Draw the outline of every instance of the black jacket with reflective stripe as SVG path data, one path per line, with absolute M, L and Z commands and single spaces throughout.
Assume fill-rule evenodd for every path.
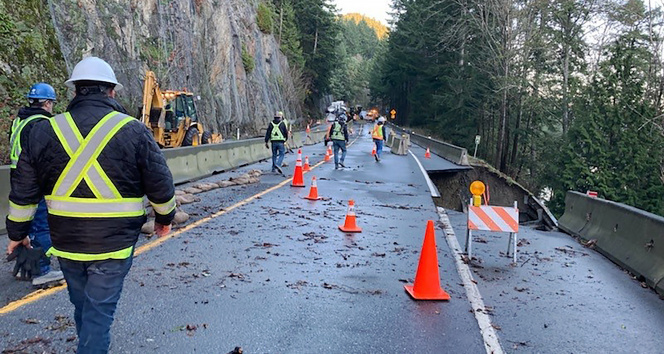
M 124 199 L 147 196 L 154 203 L 166 203 L 174 197 L 174 187 L 172 175 L 161 152 L 148 129 L 139 120 L 134 120 L 121 128 L 108 143 L 97 160 Z M 9 198 L 12 202 L 21 205 L 37 204 L 43 195 L 51 194 L 55 184 L 70 159 L 56 135 L 49 121 L 43 120 L 34 124 L 11 180 L 12 189 Z M 103 253 L 121 250 L 133 245 L 137 240 L 141 227 L 146 220 L 146 216 L 115 218 L 79 218 L 48 215 L 53 246 L 60 251 L 80 253 Z M 111 111 L 125 111 L 116 101 L 101 94 L 92 94 L 87 96 L 76 96 L 67 109 L 84 138 L 101 119 Z M 20 240 L 28 234 L 29 222 L 14 222 L 7 219 L 7 231 L 11 239 Z M 82 181 L 71 196 L 87 198 L 95 196 L 85 182 Z M 172 221 L 175 211 L 167 215 L 156 215 L 156 221 L 162 224 L 168 224 Z
M 289 136 L 288 134 L 288 130 L 285 123 L 281 119 L 278 124 L 278 126 L 285 140 L 288 140 Z M 266 131 L 265 140 L 266 143 L 270 141 L 271 136 L 273 127 L 272 123 L 270 123 Z M 277 120 L 273 120 L 274 123 L 277 123 Z

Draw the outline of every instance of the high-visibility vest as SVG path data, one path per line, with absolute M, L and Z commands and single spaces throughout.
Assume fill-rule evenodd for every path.
M 342 126 L 340 123 L 336 122 L 332 124 L 332 132 L 330 135 L 330 139 L 333 140 L 345 140 L 345 137 L 342 131 Z
M 376 124 L 373 129 L 372 133 L 372 137 L 373 139 L 382 140 L 384 139 L 381 125 Z
M 17 118 L 13 121 L 11 129 L 10 144 L 10 168 L 16 168 L 16 166 L 22 150 L 20 139 L 20 137 L 22 130 L 26 125 L 32 121 L 39 119 L 48 119 L 48 117 L 40 114 L 36 114 L 31 116 L 24 119 Z
M 272 126 L 271 136 L 270 137 L 270 141 L 284 141 L 286 140 L 280 128 L 279 127 L 283 122 L 276 124 L 273 122 L 271 122 Z

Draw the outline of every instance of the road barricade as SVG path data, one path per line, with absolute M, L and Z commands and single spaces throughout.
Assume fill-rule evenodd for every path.
M 568 233 L 588 241 L 592 240 L 591 245 L 608 258 L 637 276 L 637 278 L 656 290 L 659 294 L 664 296 L 664 217 L 653 214 L 624 204 L 590 196 L 577 192 L 569 191 L 566 196 L 565 205 L 565 212 L 559 221 L 559 228 Z
M 507 232 L 510 234 L 508 242 L 507 255 L 509 256 L 511 248 L 513 252 L 513 262 L 516 262 L 517 242 L 517 238 L 519 226 L 519 214 L 516 200 L 513 207 L 505 207 L 484 205 L 476 206 L 472 206 L 472 199 L 468 209 L 467 230 L 465 250 L 470 260 L 472 257 L 472 230 L 482 231 Z

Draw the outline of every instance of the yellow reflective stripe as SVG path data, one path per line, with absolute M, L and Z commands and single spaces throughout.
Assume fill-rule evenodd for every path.
M 96 159 L 101 151 L 105 146 L 105 142 L 109 141 L 105 139 L 97 146 L 92 155 L 81 170 L 78 176 L 77 176 L 63 195 L 70 196 L 78 186 L 83 178 L 87 173 L 92 161 Z M 86 150 L 85 148 L 90 140 L 94 137 L 96 132 L 103 127 L 105 122 L 120 112 L 112 111 L 100 120 L 90 132 L 79 148 L 72 157 L 70 162 L 77 160 L 82 153 Z M 75 164 L 73 163 L 69 163 L 59 178 L 65 179 L 64 178 Z M 112 129 L 111 132 L 115 133 L 118 129 Z M 109 131 L 108 135 L 113 135 Z
M 120 250 L 111 252 L 95 254 L 82 253 L 68 252 L 59 250 L 52 246 L 46 253 L 47 256 L 53 255 L 67 259 L 77 261 L 94 261 L 112 259 L 125 259 L 129 258 L 132 254 L 133 250 L 133 246 Z
M 8 219 L 15 222 L 25 222 L 33 220 L 37 209 L 37 204 L 25 205 L 19 205 L 9 201 L 9 208 Z
M 45 196 L 48 208 L 48 213 L 54 215 L 70 217 L 132 217 L 145 215 L 145 211 L 142 198 L 99 199 L 93 198 L 80 198 L 56 196 Z
M 107 175 L 97 160 L 96 158 L 93 163 L 93 167 L 97 170 L 97 172 L 102 179 L 105 183 L 109 190 L 111 191 L 115 198 L 122 198 L 122 196 L 114 184 Z
M 79 142 L 83 141 L 84 139 L 82 135 L 76 125 L 73 119 L 73 118 L 69 112 L 65 112 L 64 114 L 65 118 L 66 119 L 69 126 L 71 127 L 74 134 Z
M 73 152 L 70 147 L 68 142 L 65 138 L 56 121 L 56 119 L 52 119 L 50 122 L 53 129 L 61 144 L 67 153 L 70 157 L 70 162 Z M 53 191 L 57 191 L 60 187 L 63 182 L 66 171 L 70 168 L 70 164 L 68 163 L 63 171 L 57 180 L 54 186 Z
M 155 211 L 155 212 L 161 215 L 167 215 L 172 212 L 176 208 L 176 204 L 175 197 L 168 201 L 169 202 L 158 204 L 151 201 L 150 202 L 152 206 Z

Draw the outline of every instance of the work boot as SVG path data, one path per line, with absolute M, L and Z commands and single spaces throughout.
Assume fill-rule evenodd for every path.
M 54 271 L 52 270 L 45 274 L 35 278 L 33 278 L 32 283 L 33 286 L 43 286 L 50 283 L 61 282 L 64 278 L 62 271 Z
M 339 165 L 337 164 L 335 164 L 335 170 L 338 170 L 339 169 Z
M 379 158 L 377 154 L 375 154 L 374 157 L 377 163 L 379 160 Z
M 277 166 L 275 167 L 279 174 L 284 175 L 284 174 L 281 168 Z
M 345 168 L 346 167 L 343 162 L 339 162 L 339 165 L 343 168 Z

